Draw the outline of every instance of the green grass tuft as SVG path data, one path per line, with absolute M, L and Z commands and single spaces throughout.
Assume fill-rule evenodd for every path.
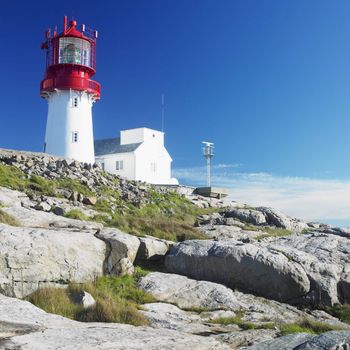
M 75 219 L 85 221 L 89 220 L 88 219 L 88 217 L 82 212 L 78 209 L 73 209 L 64 214 L 64 216 L 68 218 Z
M 312 320 L 307 318 L 305 318 L 295 323 L 285 324 L 281 324 L 280 327 L 281 335 L 285 335 L 293 333 L 303 333 L 320 334 L 329 331 L 336 331 L 343 330 L 343 328 L 338 326 L 336 326 L 321 322 Z
M 326 312 L 336 317 L 343 322 L 350 324 L 350 305 L 348 304 L 336 304 L 334 305 L 326 308 Z
M 260 234 L 262 235 L 257 235 L 257 236 L 253 238 L 257 240 L 264 238 L 271 237 L 279 237 L 288 236 L 292 234 L 292 231 L 287 229 L 281 228 L 277 228 L 265 227 L 261 229 L 266 233 Z
M 0 223 L 1 223 L 13 226 L 21 226 L 20 222 L 15 218 L 11 215 L 7 213 L 0 209 Z
M 131 324 L 137 326 L 148 325 L 148 321 L 144 315 L 139 312 L 140 305 L 145 303 L 154 302 L 153 296 L 144 291 L 137 288 L 137 278 L 148 272 L 138 268 L 136 276 L 105 276 L 97 278 L 94 282 L 80 284 L 74 283 L 70 283 L 66 289 L 60 288 L 48 288 L 40 289 L 30 295 L 27 299 L 34 304 L 47 312 L 54 313 L 76 320 L 86 322 L 114 322 Z M 80 305 L 73 303 L 73 295 L 80 292 L 82 290 L 88 292 L 95 298 L 96 302 L 95 306 L 85 309 Z
M 267 323 L 257 323 L 249 322 L 242 320 L 242 319 L 244 315 L 244 311 L 236 311 L 236 316 L 230 317 L 222 317 L 209 321 L 212 323 L 224 325 L 228 325 L 233 324 L 238 325 L 242 330 L 263 329 L 273 329 L 275 328 L 275 324 L 271 322 Z

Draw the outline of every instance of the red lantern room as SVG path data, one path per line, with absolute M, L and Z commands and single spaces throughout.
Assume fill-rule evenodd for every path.
M 41 96 L 45 98 L 55 89 L 85 91 L 92 94 L 97 101 L 100 97 L 100 84 L 90 78 L 96 73 L 96 47 L 97 31 L 88 30 L 83 24 L 80 32 L 76 27 L 78 23 L 72 19 L 69 23 L 69 27 L 67 27 L 67 17 L 64 16 L 63 33 L 57 34 L 56 29 L 51 37 L 51 29 L 46 31 L 46 41 L 42 43 L 41 48 L 46 50 L 46 67 L 45 78 L 41 81 L 40 88 Z

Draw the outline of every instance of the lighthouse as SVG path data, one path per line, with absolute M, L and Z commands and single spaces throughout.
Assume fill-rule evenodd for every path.
M 44 78 L 40 85 L 40 94 L 48 103 L 48 109 L 44 148 L 45 153 L 65 157 L 92 164 L 94 160 L 94 148 L 92 114 L 92 106 L 100 97 L 100 84 L 91 79 L 96 71 L 96 47 L 97 31 L 93 31 L 82 25 L 78 30 L 76 20 L 71 20 L 67 26 L 67 17 L 64 17 L 63 30 L 59 35 L 55 29 L 52 34 L 49 28 L 45 34 L 46 40 L 40 47 L 46 51 L 46 69 Z

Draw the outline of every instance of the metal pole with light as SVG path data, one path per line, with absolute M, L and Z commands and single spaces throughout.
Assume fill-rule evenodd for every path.
M 203 146 L 203 154 L 207 161 L 207 186 L 210 187 L 211 187 L 211 159 L 214 155 L 213 148 L 214 150 L 214 143 L 204 141 L 202 142 Z

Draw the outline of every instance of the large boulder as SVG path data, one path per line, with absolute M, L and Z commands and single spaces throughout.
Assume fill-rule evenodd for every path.
M 153 272 L 140 279 L 139 284 L 140 288 L 150 293 L 158 300 L 162 302 L 174 304 L 184 309 L 196 309 L 203 310 L 201 316 L 207 319 L 221 317 L 226 315 L 215 315 L 216 311 L 209 310 L 217 310 L 244 311 L 244 320 L 250 322 L 295 322 L 302 318 L 307 317 L 321 320 L 325 322 L 337 324 L 337 321 L 325 313 L 318 312 L 317 316 L 308 315 L 304 312 L 290 305 L 256 296 L 235 291 L 221 284 L 205 281 L 199 281 L 175 274 L 157 272 Z
M 41 287 L 52 286 L 61 286 L 72 281 L 80 283 L 92 280 L 97 276 L 102 275 L 106 251 L 106 246 L 104 242 L 96 238 L 91 233 L 74 232 L 62 230 L 58 231 L 52 230 L 15 227 L 0 224 L 0 292 L 9 296 L 24 297 Z
M 204 241 L 195 240 L 183 242 L 174 247 L 166 257 L 165 264 L 167 271 L 185 275 L 195 279 L 212 281 L 226 284 L 227 286 L 269 298 L 279 301 L 287 302 L 307 294 L 310 290 L 310 282 L 304 269 L 297 263 L 287 258 L 284 254 L 266 249 L 250 243 L 245 244 L 241 242 L 232 240 L 214 242 L 212 241 Z
M 288 260 L 301 266 L 307 275 L 310 281 L 310 291 L 298 301 L 304 303 L 318 305 L 329 305 L 340 302 L 345 303 L 350 303 L 350 294 L 349 290 L 350 282 L 350 239 L 332 234 L 316 233 L 293 235 L 277 239 L 271 242 L 265 241 L 259 243 L 263 248 L 286 256 Z
M 132 273 L 132 269 L 130 269 L 130 264 L 132 265 L 135 260 L 140 244 L 140 242 L 138 238 L 134 236 L 127 234 L 123 232 L 118 229 L 104 229 L 94 235 L 98 238 L 104 241 L 108 244 L 109 248 L 108 256 L 106 260 L 105 268 L 107 273 L 113 274 L 117 274 Z
M 139 238 L 140 244 L 137 255 L 137 260 L 151 260 L 153 261 L 162 260 L 168 251 L 174 244 L 173 242 L 164 240 L 149 236 Z
M 260 208 L 255 208 L 264 214 L 266 218 L 269 225 L 272 225 L 277 227 L 286 229 L 290 230 L 294 232 L 300 232 L 309 227 L 306 223 L 296 219 L 290 217 L 286 215 L 280 211 L 276 209 L 267 207 L 258 207 Z
M 252 209 L 248 209 L 232 208 L 226 211 L 225 212 L 225 217 L 230 218 L 234 218 L 244 222 L 256 225 L 259 225 L 266 224 L 266 218 L 264 214 L 257 210 Z
M 316 335 L 300 333 L 291 334 L 283 337 L 272 340 L 265 341 L 252 346 L 253 347 L 245 348 L 248 350 L 278 350 L 282 349 L 289 350 L 326 350 L 324 349 L 333 350 L 344 350 L 350 348 L 350 331 L 330 331 L 320 335 Z

